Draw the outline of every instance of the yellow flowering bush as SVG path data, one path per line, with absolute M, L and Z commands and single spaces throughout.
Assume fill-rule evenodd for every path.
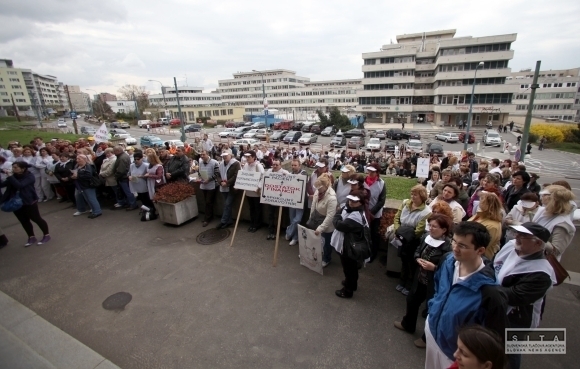
M 565 132 L 571 130 L 572 128 L 560 125 L 546 124 L 536 124 L 531 126 L 530 133 L 537 135 L 540 139 L 543 135 L 546 137 L 548 142 L 552 143 L 556 143 L 563 142 L 565 137 Z

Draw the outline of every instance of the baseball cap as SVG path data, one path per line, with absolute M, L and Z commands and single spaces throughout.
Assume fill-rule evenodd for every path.
M 532 222 L 527 222 L 520 225 L 509 226 L 520 233 L 530 234 L 540 239 L 544 242 L 547 242 L 550 238 L 551 234 L 547 229 L 540 225 L 536 223 Z
M 356 196 L 350 195 L 349 194 L 346 198 L 353 201 L 360 201 L 360 198 Z
M 374 171 L 372 172 L 376 171 L 376 167 L 375 169 L 374 167 L 369 165 L 369 166 L 366 167 L 366 170 L 369 171 Z
M 326 167 L 326 164 L 325 164 L 321 162 L 317 162 L 315 165 L 318 167 L 322 167 L 320 168 Z
M 227 151 L 225 151 L 221 153 L 221 155 L 222 157 L 231 155 L 231 153 Z
M 347 169 L 345 165 L 341 170 L 341 172 L 345 173 L 349 173 L 350 171 L 348 168 Z
M 351 179 L 350 178 L 347 182 L 347 183 L 351 184 L 355 185 L 353 184 L 358 184 L 358 181 Z

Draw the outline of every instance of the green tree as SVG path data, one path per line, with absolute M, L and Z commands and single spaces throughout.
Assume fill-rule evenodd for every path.
M 347 116 L 341 113 L 337 107 L 331 108 L 328 118 L 321 110 L 317 111 L 322 128 L 329 126 L 334 126 L 338 129 L 348 129 L 352 127 L 350 120 Z

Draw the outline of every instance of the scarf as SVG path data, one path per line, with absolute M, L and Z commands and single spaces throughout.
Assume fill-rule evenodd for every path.
M 342 254 L 344 239 L 344 232 L 339 231 L 335 229 L 332 234 L 330 244 L 338 253 Z M 351 219 L 362 225 L 363 225 L 363 218 L 364 214 L 360 211 L 354 211 L 348 212 L 344 206 L 341 214 L 342 220 Z M 365 216 L 365 223 L 368 224 L 368 223 Z
M 370 188 L 379 178 L 378 176 L 374 177 L 371 177 L 370 175 L 365 178 L 365 182 Z

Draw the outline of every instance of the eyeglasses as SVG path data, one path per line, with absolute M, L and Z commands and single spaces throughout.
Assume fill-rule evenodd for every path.
M 458 243 L 455 239 L 452 239 L 452 245 L 456 245 L 459 249 L 465 250 L 470 249 L 470 247 L 464 244 L 462 244 Z

